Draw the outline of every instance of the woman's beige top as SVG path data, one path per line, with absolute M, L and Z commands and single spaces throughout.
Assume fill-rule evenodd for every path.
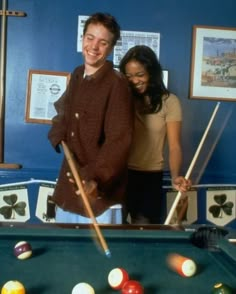
M 166 138 L 167 130 L 166 126 L 167 122 L 174 121 L 182 121 L 182 112 L 180 102 L 177 96 L 170 94 L 169 97 L 163 97 L 163 105 L 161 111 L 156 113 L 148 114 L 140 114 L 136 109 L 135 123 L 134 134 L 129 157 L 128 165 L 130 169 L 145 171 L 154 171 L 163 170 L 164 166 L 164 157 L 163 155 Z

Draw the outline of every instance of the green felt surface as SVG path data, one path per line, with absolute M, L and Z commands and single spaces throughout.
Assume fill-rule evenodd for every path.
M 145 294 L 167 293 L 210 293 L 215 283 L 222 282 L 227 284 L 236 289 L 236 246 L 231 244 L 226 240 L 220 240 L 219 245 L 220 249 L 216 251 L 210 251 L 196 247 L 190 241 L 191 233 L 182 231 L 142 230 L 119 230 L 103 229 L 102 232 L 112 255 L 111 259 L 106 257 L 92 235 L 90 229 L 41 228 L 8 228 L 2 227 L 0 231 L 0 262 L 1 266 L 0 277 L 0 287 L 8 280 L 20 280 L 25 286 L 28 294 L 70 294 L 74 285 L 80 282 L 86 282 L 92 285 L 96 294 L 120 293 L 111 289 L 107 280 L 110 270 L 116 267 L 122 267 L 126 269 L 132 279 L 136 279 L 141 282 L 145 289 Z M 177 253 L 193 259 L 196 263 L 198 268 L 197 272 L 193 277 L 184 278 L 167 267 L 166 258 L 169 253 Z M 30 242 L 33 249 L 33 256 L 26 260 L 18 260 L 13 253 L 13 249 L 16 243 L 23 240 Z

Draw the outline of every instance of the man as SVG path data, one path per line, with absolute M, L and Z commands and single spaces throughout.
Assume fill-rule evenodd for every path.
M 108 14 L 100 13 L 95 13 L 87 19 L 84 28 L 82 44 L 82 51 L 84 59 L 84 65 L 77 67 L 72 74 L 69 84 L 64 94 L 55 104 L 57 114 L 52 121 L 52 127 L 49 133 L 49 139 L 54 148 L 59 152 L 59 146 L 62 140 L 66 142 L 74 157 L 79 167 L 79 172 L 84 184 L 84 189 L 98 223 L 110 223 L 111 211 L 110 206 L 123 203 L 123 198 L 125 194 L 127 161 L 133 127 L 133 105 L 127 81 L 119 72 L 113 69 L 113 64 L 107 59 L 120 36 L 120 28 L 114 17 Z M 56 222 L 67 222 L 86 223 L 92 222 L 88 217 L 81 197 L 78 193 L 78 188 L 71 183 L 70 171 L 67 161 L 64 159 L 57 184 L 55 188 L 53 199 L 57 205 Z

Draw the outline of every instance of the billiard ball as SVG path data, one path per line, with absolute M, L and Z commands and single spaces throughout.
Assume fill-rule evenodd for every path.
M 95 294 L 95 292 L 92 286 L 87 283 L 83 282 L 76 284 L 72 290 L 72 293 L 70 294 Z
M 233 292 L 232 288 L 225 284 L 221 283 L 216 283 L 218 284 L 215 284 L 212 290 L 212 293 L 215 294 L 232 294 Z
M 127 271 L 125 269 L 121 268 L 115 268 L 111 270 L 108 276 L 108 282 L 111 287 L 116 290 L 118 290 L 122 288 L 125 282 L 127 282 L 129 279 L 129 275 Z
M 144 294 L 144 289 L 140 282 L 139 282 L 135 280 L 131 280 L 127 281 L 124 285 L 121 290 L 121 294 Z
M 14 255 L 19 259 L 23 260 L 28 258 L 31 257 L 32 253 L 32 248 L 30 244 L 28 242 L 24 241 L 21 241 L 17 243 L 14 248 Z
M 1 294 L 25 294 L 26 292 L 24 287 L 23 284 L 18 281 L 14 280 L 10 281 L 9 281 L 5 283 L 1 291 Z
M 172 253 L 173 254 L 169 254 L 167 258 L 167 263 L 171 269 L 178 273 L 179 274 L 184 277 L 191 277 L 196 273 L 197 267 L 195 262 L 191 259 L 178 254 Z

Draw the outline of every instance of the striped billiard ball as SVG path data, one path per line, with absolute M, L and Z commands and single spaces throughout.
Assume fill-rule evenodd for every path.
M 191 277 L 196 274 L 197 268 L 196 263 L 191 259 L 187 257 L 174 253 L 172 253 L 168 255 L 167 259 L 167 263 L 170 268 L 179 274 L 184 277 Z
M 1 294 L 25 294 L 26 292 L 24 287 L 22 283 L 18 281 L 14 280 L 10 281 L 9 281 L 4 284 L 2 290 L 1 289 Z
M 21 241 L 17 243 L 14 248 L 14 255 L 19 259 L 24 260 L 29 258 L 30 256 L 31 258 L 32 252 L 32 248 L 30 244 L 28 242 L 24 241 Z
M 129 275 L 127 271 L 125 269 L 121 268 L 115 268 L 111 270 L 108 276 L 108 282 L 112 289 L 118 290 L 122 288 L 125 283 L 129 280 Z

